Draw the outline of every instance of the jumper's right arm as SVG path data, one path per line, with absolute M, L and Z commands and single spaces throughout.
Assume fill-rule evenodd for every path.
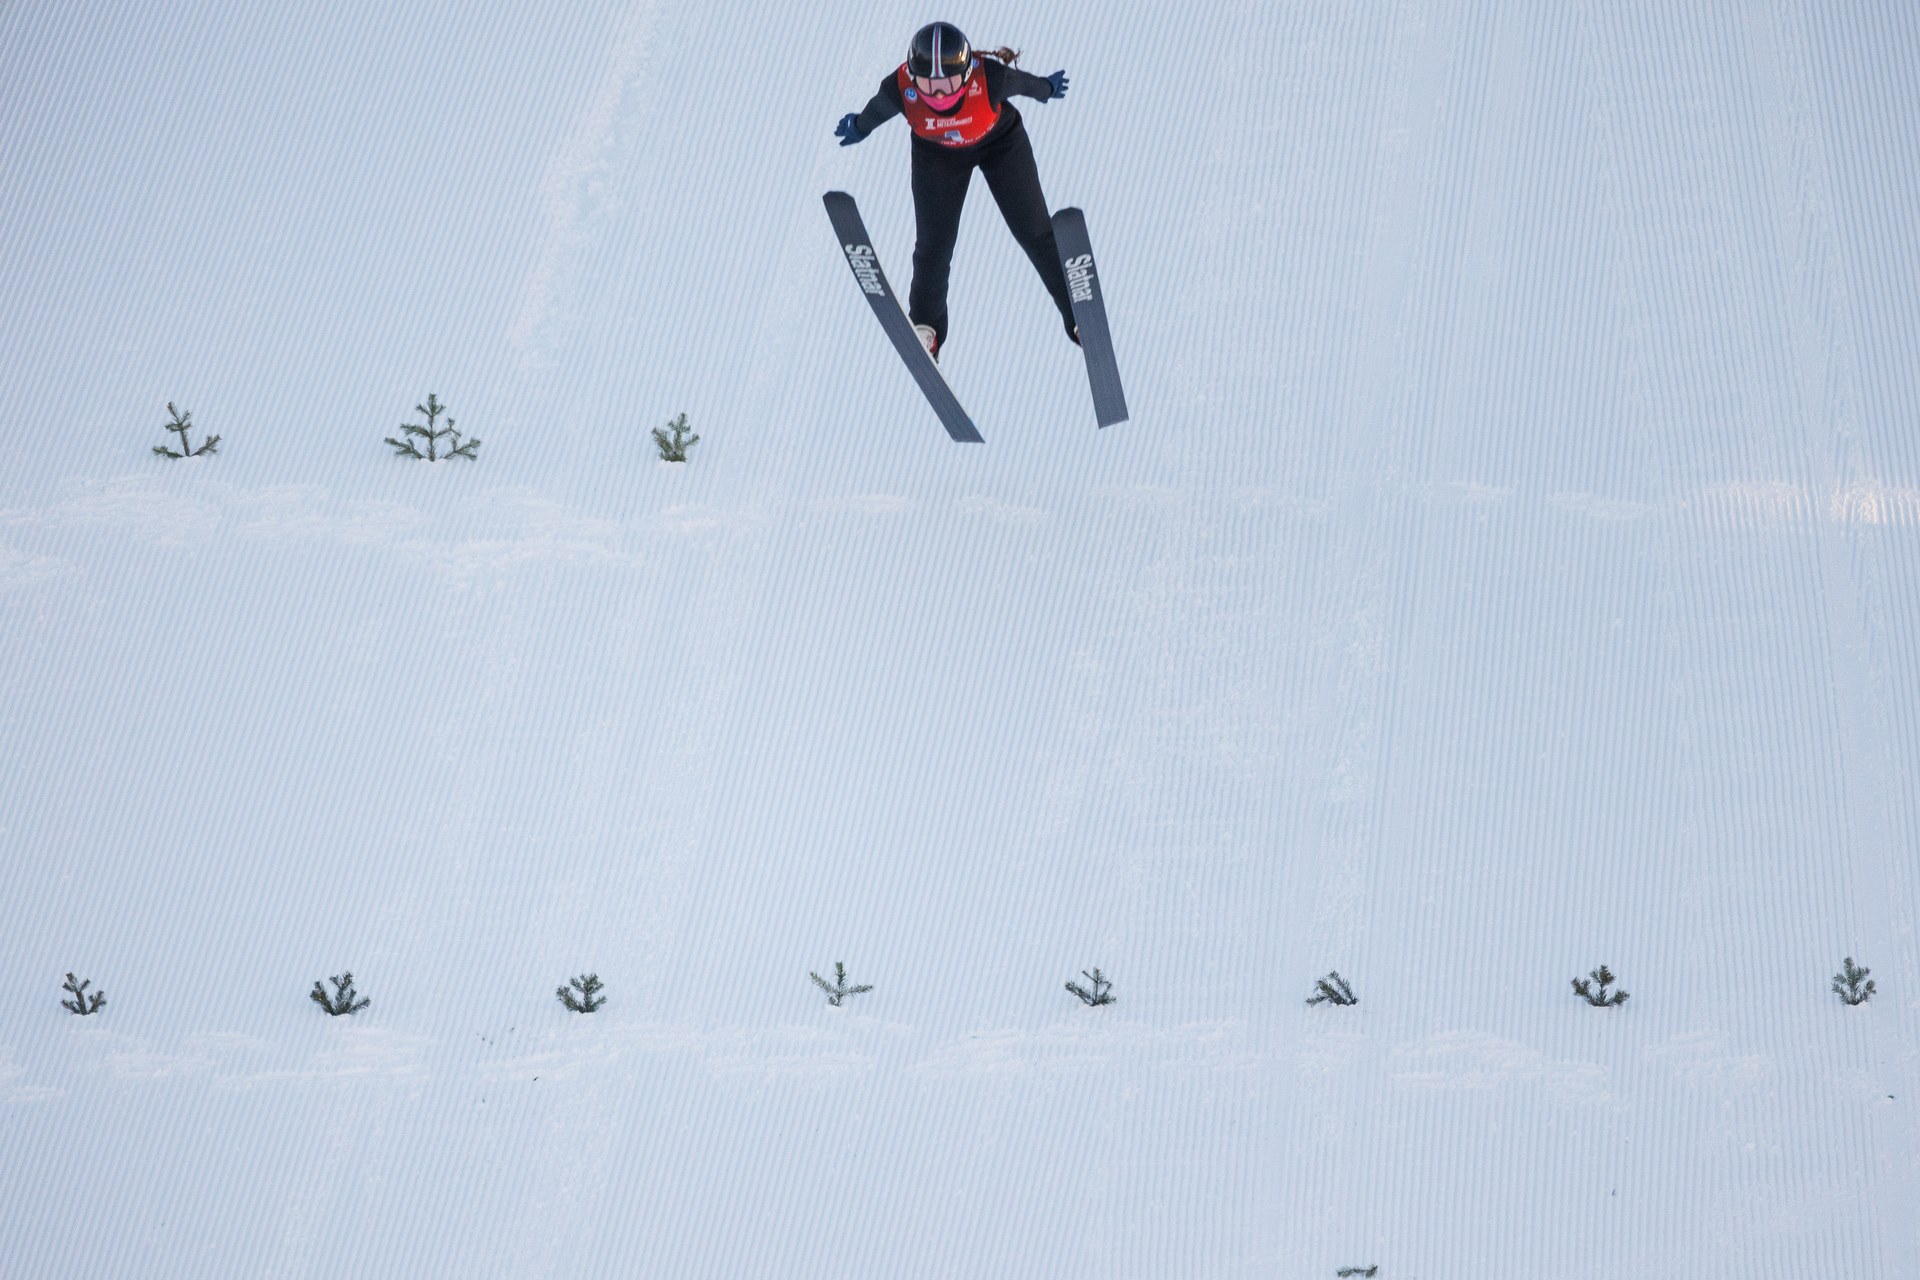
M 849 145 L 861 140 L 881 124 L 904 110 L 897 81 L 890 75 L 882 81 L 880 88 L 861 112 L 849 114 L 841 119 L 835 133 L 843 139 L 841 145 Z

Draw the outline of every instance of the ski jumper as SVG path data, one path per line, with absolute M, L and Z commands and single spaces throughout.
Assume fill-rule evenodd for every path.
M 977 56 L 978 70 L 968 81 L 959 102 L 937 112 L 915 91 L 905 62 L 888 77 L 856 119 L 862 137 L 894 115 L 905 114 L 913 131 L 911 177 L 917 231 L 907 309 L 912 322 L 932 327 L 938 344 L 944 344 L 948 329 L 947 297 L 952 252 L 957 238 L 962 207 L 974 168 L 981 170 L 1011 232 L 1033 263 L 1071 335 L 1075 329 L 1071 301 L 1030 141 L 1019 112 L 1006 98 L 1014 93 L 1045 101 L 1053 95 L 1050 81 L 987 57 Z

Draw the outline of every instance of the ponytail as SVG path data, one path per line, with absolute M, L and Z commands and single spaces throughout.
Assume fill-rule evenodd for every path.
M 1010 66 L 1016 65 L 1022 52 L 1004 46 L 996 49 L 979 50 L 975 52 L 983 53 Z

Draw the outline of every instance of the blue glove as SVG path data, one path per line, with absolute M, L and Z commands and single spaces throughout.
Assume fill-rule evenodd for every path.
M 1055 71 L 1046 77 L 1052 88 L 1048 101 L 1061 97 L 1066 92 L 1068 85 L 1068 80 L 1064 69 Z
M 847 113 L 838 123 L 835 130 L 836 136 L 841 138 L 840 146 L 846 146 L 857 143 L 863 139 L 865 135 L 859 128 L 857 124 L 857 113 Z

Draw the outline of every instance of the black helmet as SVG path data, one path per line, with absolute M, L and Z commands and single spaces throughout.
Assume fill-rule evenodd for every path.
M 913 37 L 907 61 L 908 73 L 913 76 L 935 79 L 968 74 L 973 61 L 971 48 L 965 36 L 954 26 L 945 22 L 935 22 L 922 27 Z

